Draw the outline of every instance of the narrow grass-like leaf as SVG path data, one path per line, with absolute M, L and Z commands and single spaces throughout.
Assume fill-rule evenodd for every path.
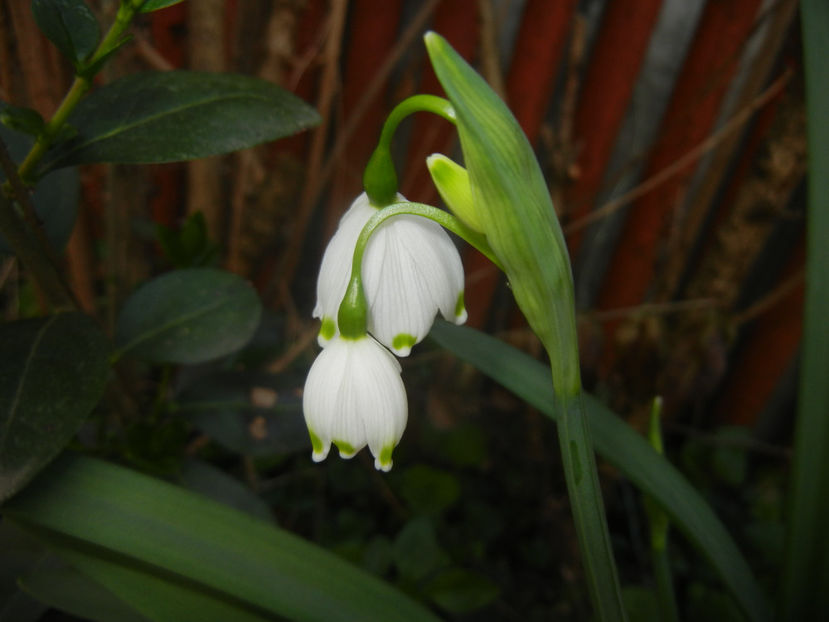
M 117 322 L 115 340 L 119 356 L 125 353 L 147 361 L 192 364 L 203 362 L 229 354 L 243 347 L 255 332 L 261 312 L 261 303 L 253 287 L 238 276 L 221 270 L 203 268 L 179 270 L 167 273 L 146 283 L 132 294 L 125 303 Z
M 103 550 L 109 560 L 113 554 L 126 570 L 139 571 L 146 564 L 196 587 L 231 598 L 255 611 L 271 612 L 292 620 L 344 621 L 375 620 L 410 622 L 435 619 L 426 609 L 377 579 L 357 569 L 324 550 L 278 528 L 186 490 L 115 465 L 81 456 L 66 456 L 3 508 L 4 516 L 26 530 L 50 532 Z M 123 598 L 102 572 L 96 579 Z
M 556 399 L 562 413 L 557 426 L 563 466 L 586 581 L 595 615 L 606 622 L 625 619 L 618 576 L 609 535 L 592 444 L 582 405 L 572 276 L 566 244 L 538 161 L 521 127 L 506 105 L 473 68 L 438 34 L 431 32 L 423 36 L 432 66 L 454 109 L 476 220 L 509 280 L 517 304 L 549 354 Z
M 81 313 L 65 313 L 48 317 L 7 323 L 0 326 L 0 343 L 4 344 L 0 363 L 0 502 L 14 494 L 62 450 L 75 434 L 84 419 L 101 398 L 108 375 L 108 341 L 92 320 Z
M 762 621 L 770 618 L 765 596 L 759 588 L 746 561 L 725 528 L 700 495 L 674 466 L 652 448 L 648 442 L 598 400 L 586 394 L 584 398 L 590 431 L 596 451 L 605 459 L 618 468 L 642 491 L 647 494 L 667 512 L 673 524 L 691 541 L 712 564 L 751 620 Z M 520 351 L 481 332 L 437 321 L 430 334 L 438 343 L 498 382 L 551 418 L 556 419 L 561 415 L 554 409 L 554 396 L 548 368 Z
M 224 593 L 211 591 L 151 566 L 146 566 L 85 544 L 74 542 L 53 533 L 41 530 L 37 535 L 59 555 L 76 568 L 81 575 L 71 580 L 78 583 L 87 582 L 86 591 L 98 590 L 87 595 L 102 602 L 74 602 L 66 592 L 69 586 L 55 585 L 39 585 L 40 596 L 51 599 L 55 606 L 69 612 L 99 622 L 114 622 L 148 620 L 160 622 L 267 622 L 275 619 L 266 612 L 257 611 Z M 84 610 L 85 605 L 98 605 L 89 610 Z
M 19 578 L 34 571 L 50 555 L 31 536 L 13 527 L 6 521 L 1 521 L 0 526 L 0 551 L 2 551 L 2 564 L 0 564 L 0 622 L 39 622 L 48 607 L 22 590 L 19 584 Z
M 135 163 L 153 163 L 188 160 L 231 152 L 294 134 L 320 122 L 317 112 L 292 94 L 267 81 L 243 75 L 179 71 L 131 74 L 94 91 L 80 102 L 67 121 L 78 132 L 74 137 L 53 147 L 41 163 L 39 174 L 52 169 L 75 164 L 99 162 Z
M 782 607 L 778 613 L 780 620 L 829 619 L 829 539 L 826 532 L 829 519 L 829 388 L 829 333 L 826 326 L 829 315 L 829 193 L 829 125 L 826 121 L 829 99 L 829 4 L 824 0 L 803 0 L 801 8 L 806 85 L 809 174 L 807 234 L 807 281 L 798 406 L 798 417 L 796 425 L 785 570 L 782 582 Z
M 147 618 L 143 617 L 103 587 L 64 562 L 58 565 L 51 563 L 21 577 L 19 582 L 23 590 L 40 601 L 52 607 L 86 620 L 97 622 L 147 622 Z M 57 556 L 49 555 L 59 561 Z

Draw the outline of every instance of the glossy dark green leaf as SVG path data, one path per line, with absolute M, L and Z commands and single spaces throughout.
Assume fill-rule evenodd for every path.
M 33 136 L 37 136 L 43 128 L 44 124 L 44 120 L 40 114 L 35 110 L 11 105 L 4 102 L 0 102 L 0 122 L 10 129 L 24 133 Z
M 592 396 L 584 395 L 588 423 L 595 449 L 602 457 L 615 466 L 643 492 L 649 495 L 669 514 L 672 524 L 693 542 L 714 567 L 750 619 L 758 621 L 771 619 L 765 596 L 757 584 L 745 559 L 725 528 L 702 497 L 673 465 L 651 447 L 647 440 Z M 473 329 L 456 326 L 441 321 L 435 323 L 431 335 L 438 343 L 477 368 L 553 419 L 559 416 L 554 407 L 554 397 L 549 369 L 522 352 L 494 338 Z
M 269 82 L 248 76 L 180 71 L 131 74 L 94 91 L 82 101 L 67 120 L 79 132 L 75 138 L 55 146 L 45 157 L 40 172 L 69 165 L 94 162 L 151 163 L 187 160 L 231 152 L 294 134 L 320 122 L 317 112 L 292 94 Z
M 76 221 L 80 191 L 80 178 L 76 166 L 51 173 L 40 180 L 30 198 L 47 238 L 55 250 L 61 251 L 68 241 Z M 20 163 L 33 144 L 33 138 L 0 126 L 0 137 L 5 143 L 13 160 Z M 0 254 L 11 254 L 11 250 L 0 233 Z M 0 184 L 6 181 L 5 173 L 0 169 Z
M 140 12 L 145 13 L 155 11 L 180 3 L 183 0 L 147 0 L 141 5 Z
M 7 323 L 0 326 L 0 342 L 4 345 L 0 360 L 0 501 L 9 497 L 21 488 L 65 447 L 77 431 L 83 420 L 100 400 L 108 377 L 108 341 L 90 318 L 80 313 L 65 313 L 48 317 Z
M 239 620 L 223 611 L 224 617 L 161 617 L 147 608 L 158 606 L 174 606 L 178 588 L 188 588 L 193 594 L 263 617 L 281 616 L 298 621 L 332 621 L 376 620 L 408 622 L 436 619 L 423 607 L 377 579 L 352 566 L 332 554 L 281 529 L 189 491 L 112 464 L 80 456 L 67 455 L 3 507 L 3 517 L 28 531 L 50 534 L 65 541 L 54 544 L 92 560 L 68 558 L 71 563 L 129 603 L 149 618 L 172 620 Z M 141 586 L 150 581 L 151 593 L 141 597 Z M 187 600 L 179 608 L 187 611 Z M 202 612 L 206 601 L 197 604 Z
M 219 270 L 202 268 L 173 271 L 145 283 L 127 299 L 117 321 L 115 340 L 119 355 L 126 353 L 146 361 L 192 364 L 208 361 L 231 353 L 243 347 L 252 336 L 258 324 L 262 306 L 255 291 L 248 282 L 233 274 Z
M 76 67 L 94 51 L 100 39 L 100 32 L 98 23 L 94 15 L 82 0 L 32 0 L 31 7 L 33 15 L 38 26 L 46 36 Z

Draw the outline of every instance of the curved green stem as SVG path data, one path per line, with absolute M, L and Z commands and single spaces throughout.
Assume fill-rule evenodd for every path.
M 413 215 L 422 217 L 433 221 L 462 238 L 478 250 L 503 271 L 503 267 L 491 248 L 483 234 L 473 230 L 452 214 L 431 205 L 413 202 L 400 202 L 388 206 L 377 211 L 368 221 L 361 232 L 356 243 L 353 260 L 353 270 L 359 268 L 362 262 L 362 257 L 369 239 L 373 232 L 388 219 L 400 215 Z
M 130 24 L 138 9 L 133 7 L 131 2 L 122 2 L 117 12 L 115 20 L 91 57 L 78 68 L 74 81 L 58 108 L 38 136 L 36 141 L 18 169 L 19 176 L 26 183 L 33 183 L 32 176 L 37 166 L 66 123 L 69 116 L 92 85 L 92 79 L 102 65 L 101 61 L 114 49 L 119 45 L 119 41 Z
M 362 281 L 362 261 L 370 237 L 377 228 L 390 218 L 404 214 L 419 216 L 433 221 L 462 238 L 481 252 L 503 271 L 503 268 L 482 234 L 471 229 L 456 217 L 445 211 L 426 204 L 407 202 L 401 202 L 377 210 L 364 226 L 357 240 L 352 260 L 352 271 L 348 287 L 338 310 L 338 324 L 341 335 L 346 338 L 355 339 L 365 336 L 367 323 L 367 306 Z
M 363 177 L 364 188 L 372 204 L 378 207 L 384 207 L 395 202 L 398 189 L 398 180 L 391 154 L 391 144 L 395 131 L 403 119 L 416 112 L 430 112 L 439 116 L 454 124 L 457 122 L 454 109 L 449 101 L 436 95 L 413 95 L 399 103 L 391 112 L 384 123 L 379 141 L 366 166 Z

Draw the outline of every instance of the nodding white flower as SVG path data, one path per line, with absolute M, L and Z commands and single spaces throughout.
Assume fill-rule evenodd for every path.
M 407 402 L 405 390 L 400 374 L 401 368 L 394 356 L 371 336 L 366 335 L 356 339 L 338 337 L 332 338 L 313 363 L 306 380 L 303 396 L 303 410 L 312 444 L 312 459 L 316 462 L 322 461 L 328 454 L 332 442 L 338 447 L 341 458 L 350 458 L 367 444 L 375 460 L 375 468 L 388 472 L 392 465 L 392 452 L 402 436 L 407 420 Z
M 460 256 L 449 236 L 436 222 L 418 216 L 400 215 L 385 221 L 370 237 L 363 257 L 362 276 L 368 311 L 368 331 L 399 356 L 407 356 L 413 346 L 427 335 L 438 311 L 448 320 L 462 325 L 467 316 L 463 300 L 464 275 Z M 370 204 L 364 192 L 353 203 L 342 219 L 324 254 L 317 285 L 317 304 L 312 315 L 322 319 L 318 340 L 323 346 L 338 333 L 336 320 L 339 306 L 346 291 L 351 273 L 352 255 L 361 230 L 377 209 Z M 406 200 L 398 194 L 399 201 Z

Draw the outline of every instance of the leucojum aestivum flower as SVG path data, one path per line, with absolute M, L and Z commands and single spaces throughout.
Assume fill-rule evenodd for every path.
M 463 303 L 463 273 L 459 255 L 443 228 L 453 232 L 481 251 L 505 272 L 518 305 L 543 344 L 550 358 L 562 460 L 591 596 L 599 620 L 624 619 L 616 570 L 611 551 L 592 446 L 584 416 L 576 334 L 572 277 L 566 246 L 543 175 L 530 145 L 510 111 L 485 82 L 437 33 L 426 33 L 425 41 L 430 60 L 447 98 L 419 94 L 402 101 L 390 114 L 363 177 L 364 191 L 345 214 L 324 255 L 318 281 L 315 316 L 321 319 L 319 342 L 324 347 L 309 372 L 302 401 L 316 462 L 325 458 L 332 442 L 347 459 L 368 444 L 378 470 L 392 467 L 392 451 L 401 438 L 407 421 L 406 395 L 395 355 L 404 356 L 427 335 L 437 313 L 460 324 L 467 318 Z M 401 120 L 416 111 L 434 112 L 456 126 L 464 159 L 463 166 L 438 153 L 426 159 L 430 174 L 449 211 L 407 201 L 400 195 L 390 149 L 392 137 Z

